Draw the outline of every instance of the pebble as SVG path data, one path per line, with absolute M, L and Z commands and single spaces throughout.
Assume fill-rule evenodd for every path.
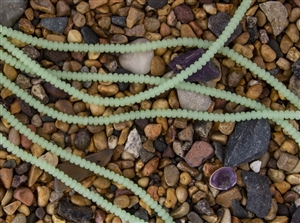
M 180 186 L 176 188 L 176 196 L 178 200 L 178 202 L 183 203 L 187 200 L 188 196 L 188 192 L 186 188 L 181 186 Z
M 12 187 L 16 188 L 25 183 L 28 179 L 28 177 L 24 175 L 18 176 L 20 175 L 14 175 L 12 183 Z
M 291 219 L 291 223 L 295 223 L 300 222 L 300 207 L 297 207 L 297 208 L 293 214 Z
M 126 27 L 126 17 L 124 16 L 111 16 L 111 23 L 118 26 L 125 27 Z
M 166 184 L 170 187 L 175 187 L 178 182 L 180 173 L 176 166 L 174 165 L 169 165 L 164 168 L 164 177 Z
M 295 76 L 300 77 L 300 59 L 297 60 L 292 64 L 291 69 L 292 67 L 292 72 Z
M 185 69 L 198 60 L 205 52 L 203 49 L 199 48 L 200 49 L 189 51 L 187 52 L 179 55 L 172 60 L 169 64 L 169 66 L 173 69 L 175 73 L 178 73 Z M 199 70 L 195 73 L 188 77 L 187 80 L 193 82 L 200 81 L 205 82 L 219 78 L 221 74 L 221 72 L 220 68 L 215 60 L 211 59 L 207 64 L 203 66 L 201 70 Z
M 134 213 L 135 216 L 139 218 L 145 220 L 143 221 L 149 222 L 149 216 L 147 210 L 143 209 L 145 208 L 141 208 L 135 212 Z
M 70 8 L 69 4 L 66 2 L 62 0 L 59 0 L 56 4 L 56 15 L 59 17 L 65 16 L 69 16 L 71 11 Z
M 166 199 L 164 203 L 164 206 L 167 208 L 174 208 L 177 202 L 177 200 L 175 188 L 168 188 L 166 194 Z
M 190 209 L 190 206 L 188 202 L 185 202 L 182 204 L 177 208 L 170 213 L 170 215 L 174 218 L 172 219 L 177 219 L 185 216 L 189 213 Z
M 282 182 L 285 178 L 285 175 L 283 171 L 281 170 L 274 169 L 270 168 L 267 173 L 270 180 L 276 183 Z
M 113 202 L 115 204 L 113 205 L 119 206 L 117 207 L 124 209 L 122 208 L 127 208 L 129 206 L 130 202 L 129 196 L 125 195 L 121 195 L 117 197 L 116 197 Z
M 142 175 L 145 176 L 149 176 L 157 170 L 159 163 L 159 158 L 157 157 L 152 158 L 149 162 L 148 161 L 145 165 L 142 171 Z
M 274 36 L 275 35 L 276 37 L 278 35 L 288 26 L 289 22 L 287 18 L 288 16 L 288 12 L 286 8 L 281 2 L 273 1 L 269 1 L 267 2 L 266 2 L 259 4 L 260 9 L 264 12 L 267 18 L 271 24 Z
M 211 158 L 214 154 L 214 150 L 212 146 L 208 143 L 203 141 L 196 141 L 188 152 L 184 158 L 188 165 L 192 167 L 196 167 L 202 165 L 206 160 Z
M 119 56 L 119 61 L 122 67 L 127 70 L 131 71 L 132 73 L 139 74 L 145 74 L 151 71 L 151 62 L 154 56 L 154 51 L 146 51 L 146 52 L 126 53 L 123 54 Z M 130 44 L 143 43 L 149 42 L 148 40 L 143 38 L 139 38 L 130 43 Z
M 18 0 L 16 1 L 4 1 L 1 3 L 0 14 L 0 24 L 7 27 L 11 27 L 17 22 L 24 12 L 28 4 L 28 0 Z
M 151 8 L 158 9 L 162 8 L 167 4 L 168 0 L 147 0 L 147 3 Z
M 276 54 L 274 50 L 268 45 L 265 44 L 261 46 L 261 51 L 260 49 L 261 55 L 263 58 L 265 62 L 273 62 L 276 58 Z
M 55 18 L 45 18 L 41 19 L 40 25 L 44 28 L 45 28 L 55 33 L 62 34 L 64 31 L 66 27 L 68 20 L 68 18 L 66 17 L 57 17 Z
M 183 39 L 185 37 L 190 38 L 197 38 L 197 36 L 193 30 L 190 25 L 186 24 L 182 24 L 180 28 L 180 35 Z
M 6 168 L 2 168 L 1 170 L 0 168 L 0 178 L 5 188 L 7 188 L 7 189 L 11 187 L 12 182 L 13 178 L 13 169 Z
M 211 105 L 211 98 L 208 96 L 185 90 L 183 90 L 177 89 L 177 93 L 179 101 L 180 107 L 183 109 L 199 111 L 207 111 L 208 109 Z
M 294 94 L 300 98 L 300 76 L 298 75 L 294 75 L 296 74 L 292 75 L 289 82 L 288 89 L 292 91 Z
M 51 1 L 49 0 L 30 0 L 30 4 L 31 6 L 34 10 L 38 10 L 49 14 L 55 14 L 55 8 Z
M 259 160 L 255 161 L 250 164 L 250 168 L 254 171 L 252 172 L 258 173 L 260 170 L 262 162 Z
M 212 214 L 210 208 L 210 206 L 207 200 L 206 199 L 202 199 L 194 205 L 194 210 L 201 215 L 210 215 Z
M 259 119 L 253 120 L 240 122 L 236 124 L 235 129 L 228 141 L 225 152 L 225 157 L 224 162 L 225 166 L 235 167 L 243 163 L 250 162 L 260 157 L 267 151 L 269 143 L 270 135 L 270 125 L 266 119 Z
M 20 74 L 19 73 L 15 81 L 16 85 L 17 85 L 21 88 L 23 89 L 27 89 L 31 87 L 33 85 L 30 82 L 29 76 L 28 78 L 27 76 Z M 14 73 L 10 74 L 13 75 L 13 74 Z M 11 75 L 10 78 L 12 78 Z
M 147 138 L 153 141 L 157 139 L 157 138 L 161 133 L 162 129 L 162 125 L 160 124 L 149 124 L 145 127 L 144 131 Z
M 296 166 L 299 161 L 299 159 L 295 156 L 291 154 L 285 152 L 281 152 L 279 157 L 277 161 L 277 167 L 282 170 L 289 172 L 291 172 Z
M 137 23 L 144 20 L 145 14 L 143 11 L 133 7 L 131 7 L 128 12 L 128 15 L 126 19 L 126 26 L 129 28 L 131 28 Z
M 248 214 L 246 210 L 242 207 L 240 202 L 237 200 L 233 200 L 232 205 L 233 215 L 239 218 L 247 218 L 248 216 Z
M 226 191 L 224 191 L 218 194 L 215 201 L 218 204 L 224 207 L 229 208 L 231 207 L 234 200 L 238 200 L 238 201 L 242 199 L 242 196 L 237 186 L 234 187 Z
M 154 56 L 154 57 L 151 62 L 151 75 L 154 76 L 161 76 L 165 73 L 166 67 L 166 65 L 164 61 L 161 57 L 157 56 Z
M 15 128 L 11 128 L 8 135 L 8 140 L 13 144 L 16 146 L 19 146 L 21 142 L 21 138 L 20 134 Z
M 14 198 L 20 201 L 27 206 L 31 206 L 34 200 L 34 196 L 32 192 L 29 188 L 23 187 L 21 188 L 17 188 L 14 192 Z
M 81 43 L 83 39 L 83 38 L 82 34 L 77 30 L 73 29 L 69 31 L 67 35 L 67 41 L 70 43 Z
M 208 27 L 211 31 L 212 33 L 218 37 L 220 36 L 225 28 L 229 22 L 231 18 L 231 17 L 228 13 L 222 12 L 218 12 L 218 13 L 209 17 L 208 22 Z M 227 45 L 238 37 L 242 32 L 242 26 L 239 24 L 225 44 L 226 45 Z
M 62 99 L 67 97 L 68 95 L 67 93 L 62 90 L 58 88 L 57 88 L 53 85 L 48 82 L 44 83 L 43 86 L 44 90 L 48 93 L 47 94 L 55 98 Z
M 31 91 L 32 96 L 39 100 L 41 103 L 46 104 L 49 102 L 49 98 L 45 92 L 44 88 L 39 84 L 37 84 L 32 86 Z
M 245 184 L 246 184 L 247 192 L 247 198 L 248 196 L 247 202 L 246 209 L 256 214 L 257 217 L 261 218 L 265 217 L 268 213 L 270 209 L 272 201 L 272 198 L 269 187 L 269 181 L 268 177 L 255 173 L 251 172 L 247 172 L 243 171 L 242 174 L 242 179 Z
M 50 195 L 50 191 L 48 187 L 44 186 L 38 186 L 37 189 L 37 193 L 38 199 L 37 197 L 37 202 L 40 207 L 45 207 L 47 206 Z
M 94 214 L 91 207 L 81 207 L 74 205 L 67 201 L 63 199 L 64 200 L 60 200 L 58 206 L 58 211 L 57 213 L 63 218 L 69 221 L 72 221 L 76 223 L 86 223 L 90 222 Z
M 15 201 L 3 207 L 4 212 L 8 215 L 13 215 L 18 208 L 20 207 L 21 203 L 20 201 Z
M 85 43 L 90 44 L 95 44 L 99 43 L 99 38 L 95 32 L 90 28 L 87 26 L 83 26 L 82 28 L 81 26 L 80 32 L 82 35 Z
M 128 136 L 127 142 L 126 142 L 124 150 L 131 154 L 136 158 L 140 157 L 139 156 L 140 151 L 142 147 L 142 142 L 139 134 L 137 130 L 134 128 L 135 129 L 131 130 Z
M 30 140 L 25 136 L 22 134 L 21 137 L 21 144 L 25 149 L 29 149 L 32 144 L 33 144 L 31 140 Z M 36 133 L 36 127 L 32 125 L 27 125 L 27 126 L 32 132 Z
M 81 150 L 85 150 L 88 146 L 90 143 L 90 139 L 91 139 L 90 135 L 88 131 L 84 129 L 80 129 L 76 135 L 74 140 L 74 144 L 77 148 Z
M 199 215 L 192 211 L 187 214 L 187 218 L 188 218 L 190 222 L 191 220 L 191 223 L 203 223 L 203 221 L 200 217 Z
M 181 23 L 186 24 L 194 20 L 194 15 L 191 9 L 188 5 L 182 4 L 179 5 L 174 8 L 174 12 L 176 16 L 176 17 Z
M 24 214 L 17 214 L 13 220 L 12 223 L 26 223 L 27 222 L 26 217 Z

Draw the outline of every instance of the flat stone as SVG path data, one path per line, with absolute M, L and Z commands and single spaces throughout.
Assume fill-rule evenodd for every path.
M 122 67 L 136 74 L 145 74 L 151 71 L 151 62 L 154 56 L 154 51 L 146 51 L 146 52 L 126 53 L 123 54 L 119 56 L 119 61 Z M 147 41 L 149 40 L 143 38 L 139 38 L 129 44 L 145 43 L 150 41 Z
M 270 182 L 268 178 L 268 177 L 252 172 L 247 172 L 243 171 L 242 174 L 242 179 L 245 184 L 246 184 L 247 194 L 247 198 L 248 196 L 247 202 L 246 209 L 256 214 L 257 217 L 261 218 L 265 217 L 268 213 L 270 209 L 272 201 L 272 198 L 269 187 Z
M 53 18 L 45 18 L 41 19 L 40 25 L 44 28 L 45 28 L 55 33 L 62 34 L 64 31 L 68 22 L 68 18 L 66 17 L 57 17 Z
M 267 151 L 269 143 L 270 135 L 270 125 L 266 119 L 258 119 L 256 120 L 251 120 L 237 123 L 234 131 L 230 137 L 227 144 L 225 151 L 225 155 L 224 164 L 226 166 L 234 167 L 247 162 L 250 162 L 260 157 Z
M 90 222 L 94 214 L 91 208 L 89 207 L 81 207 L 74 205 L 69 202 L 65 200 L 61 200 L 58 205 L 58 214 L 65 219 L 69 221 L 72 221 L 76 223 L 86 223 Z
M 179 5 L 174 8 L 174 12 L 177 18 L 181 23 L 185 24 L 190 22 L 194 20 L 194 15 L 191 9 L 188 5 L 182 4 L 180 5 Z
M 168 0 L 147 0 L 148 5 L 152 8 L 157 9 L 162 8 L 167 4 Z
M 264 12 L 267 18 L 271 24 L 274 35 L 276 36 L 278 35 L 288 26 L 289 22 L 287 18 L 288 16 L 288 12 L 286 8 L 281 2 L 275 1 L 270 1 L 266 2 L 259 4 L 260 9 Z
M 188 165 L 189 165 L 192 167 L 196 167 L 202 165 L 204 162 L 212 157 L 214 153 L 214 149 L 213 148 L 209 143 L 202 141 L 196 141 L 188 152 L 184 158 Z
M 175 165 L 172 164 L 167 166 L 164 169 L 164 176 L 166 183 L 169 187 L 174 187 L 177 183 L 179 179 L 179 175 L 180 173 L 178 169 Z
M 95 32 L 90 28 L 87 26 L 83 26 L 80 30 L 81 33 L 85 42 L 85 43 L 90 44 L 95 44 L 99 43 L 99 38 Z
M 172 60 L 169 64 L 169 66 L 173 69 L 175 73 L 178 73 L 185 69 L 198 60 L 205 52 L 203 49 L 200 48 L 196 50 L 192 50 L 185 53 L 179 55 Z M 205 82 L 216 79 L 221 75 L 221 71 L 219 67 L 214 60 L 211 59 L 208 63 L 195 73 L 188 77 L 186 80 L 191 82 L 195 82 L 200 81 Z
M 28 4 L 28 0 L 12 0 L 8 1 L 1 1 L 0 16 L 0 24 L 7 27 L 11 27 L 17 22 L 24 12 Z
M 140 157 L 139 156 L 140 151 L 142 147 L 142 142 L 139 134 L 137 130 L 134 128 L 135 129 L 131 130 L 128 136 L 127 142 L 126 142 L 124 150 L 128 152 L 134 156 L 136 158 Z
M 215 35 L 218 37 L 221 35 L 225 28 L 228 24 L 231 18 L 231 17 L 228 13 L 222 12 L 218 12 L 217 14 L 213 15 L 210 16 L 208 20 L 208 27 L 213 33 Z M 242 26 L 239 24 L 230 37 L 226 42 L 225 45 L 227 45 L 238 37 L 242 32 Z
M 183 109 L 199 111 L 207 111 L 211 104 L 211 98 L 208 96 L 190 91 L 177 89 L 177 94 L 179 101 L 180 107 Z

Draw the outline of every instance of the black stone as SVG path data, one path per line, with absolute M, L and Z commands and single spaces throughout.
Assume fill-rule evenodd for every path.
M 278 203 L 277 206 L 278 204 L 278 208 L 277 215 L 282 216 L 288 216 L 289 218 L 290 214 L 289 209 L 286 205 Z
M 270 210 L 272 197 L 269 187 L 270 181 L 268 177 L 252 172 L 248 172 L 242 171 L 242 179 L 245 184 L 246 184 L 247 194 L 247 202 L 246 209 L 256 214 L 257 217 L 262 218 L 266 216 Z
M 259 35 L 258 34 L 257 26 L 255 25 L 254 27 L 248 28 L 247 29 L 247 30 L 249 34 L 249 39 L 247 43 L 251 44 L 255 42 L 258 38 Z
M 292 73 L 296 76 L 300 77 L 300 59 L 297 60 L 293 63 L 291 69 L 292 67 Z
M 90 44 L 95 44 L 99 43 L 99 38 L 95 32 L 87 26 L 83 26 L 80 31 L 83 36 L 83 38 L 85 42 L 85 43 Z
M 163 7 L 167 4 L 168 0 L 147 0 L 148 5 L 153 8 L 156 9 L 162 8 Z
M 126 82 L 118 82 L 118 86 L 120 91 L 124 91 L 125 90 L 129 87 L 130 83 L 128 82 L 124 83 Z M 117 68 L 115 71 L 115 73 L 120 74 L 130 74 L 131 72 L 123 68 Z
M 218 158 L 220 162 L 223 162 L 224 160 L 224 150 L 225 150 L 223 146 L 222 146 L 220 142 L 214 141 L 212 144 L 214 148 L 216 157 Z
M 135 212 L 134 213 L 135 216 L 139 218 L 145 220 L 143 221 L 149 222 L 149 216 L 146 210 L 142 208 L 141 208 Z
M 289 223 L 299 223 L 300 221 L 300 207 L 298 207 L 295 211 L 292 216 L 291 222 Z
M 69 54 L 66 52 L 57 51 L 53 50 L 46 50 L 45 49 L 44 54 L 45 59 L 49 60 L 57 64 L 64 61 L 65 60 L 69 57 Z
M 32 210 L 30 215 L 26 217 L 26 223 L 35 223 L 39 220 L 35 214 L 34 212 L 33 214 Z
M 90 136 L 89 132 L 88 131 L 84 129 L 80 129 L 76 135 L 74 140 L 74 144 L 78 149 L 83 150 L 87 148 L 90 142 L 91 137 Z
M 41 19 L 40 25 L 44 28 L 45 28 L 55 33 L 57 33 L 62 34 L 68 22 L 68 18 L 66 17 L 57 17 L 53 18 L 45 18 Z
M 143 148 L 141 148 L 140 153 L 139 151 L 140 157 L 142 162 L 145 163 L 149 161 L 150 159 L 154 157 L 154 154 L 148 151 Z
M 198 214 L 203 215 L 203 214 L 207 215 L 211 215 L 210 205 L 209 204 L 207 200 L 206 199 L 202 199 L 194 205 L 194 209 Z
M 128 17 L 122 16 L 112 16 L 111 19 L 111 23 L 118 26 L 125 27 L 126 27 L 126 18 Z
M 167 147 L 166 143 L 165 143 L 163 138 L 161 137 L 157 138 L 159 139 L 154 140 L 153 145 L 156 150 L 162 153 L 163 152 L 165 151 Z
M 238 200 L 233 200 L 232 204 L 233 214 L 235 216 L 239 218 L 247 218 L 248 216 L 248 215 L 247 211 L 243 208 Z
M 59 202 L 58 209 L 58 214 L 65 219 L 69 221 L 72 221 L 76 223 L 89 223 L 91 220 L 93 216 L 93 212 L 91 208 L 89 207 L 80 207 L 72 204 L 66 200 L 64 199 Z
M 218 37 L 221 35 L 225 28 L 228 24 L 229 23 L 231 18 L 233 18 L 227 13 L 223 12 L 219 12 L 219 13 L 210 16 L 208 20 L 208 28 Z M 238 37 L 242 32 L 242 26 L 239 24 L 234 31 L 230 37 L 225 44 L 226 45 L 227 45 Z
M 270 38 L 267 44 L 275 51 L 276 55 L 276 59 L 278 59 L 285 56 L 284 55 L 282 52 L 278 43 L 275 39 L 271 38 Z
M 205 52 L 203 49 L 200 48 L 196 50 L 192 50 L 185 53 L 181 54 L 173 59 L 169 64 L 172 70 L 176 73 L 178 73 L 185 69 L 198 60 Z M 207 64 L 186 79 L 188 81 L 193 82 L 200 81 L 205 82 L 218 78 L 220 75 L 220 71 L 218 66 L 211 60 L 210 60 Z
M 240 122 L 236 124 L 235 129 L 229 139 L 225 150 L 225 154 L 224 165 L 226 166 L 235 167 L 241 164 L 252 161 L 260 157 L 267 151 L 269 143 L 271 129 L 267 119 L 255 119 L 257 120 L 252 120 Z

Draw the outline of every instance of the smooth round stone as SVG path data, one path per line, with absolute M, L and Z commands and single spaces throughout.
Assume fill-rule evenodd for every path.
M 227 190 L 235 185 L 237 181 L 237 176 L 234 170 L 230 167 L 222 167 L 214 172 L 211 176 L 210 179 L 210 185 L 215 188 L 219 190 Z
M 22 15 L 27 6 L 28 2 L 28 0 L 10 0 L 8 1 L 1 1 L 0 14 L 0 24 L 7 27 L 12 27 L 18 20 Z
M 131 53 L 127 53 L 120 55 L 119 60 L 120 63 L 123 68 L 128 70 L 136 74 L 147 74 L 151 69 L 151 62 L 154 56 L 154 52 L 152 49 L 151 51 L 141 52 Z M 148 40 L 143 38 L 139 38 L 130 43 L 131 44 L 144 43 L 149 42 Z
M 128 196 L 126 195 L 122 195 L 114 199 L 114 205 L 118 206 L 120 208 L 127 208 L 129 206 L 130 202 L 130 200 Z

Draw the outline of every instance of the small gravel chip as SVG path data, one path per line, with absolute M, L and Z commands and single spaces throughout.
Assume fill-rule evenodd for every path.
M 99 38 L 94 32 L 94 31 L 87 26 L 83 26 L 80 31 L 82 35 L 85 42 L 85 43 L 90 44 L 97 44 L 99 39 Z
M 45 28 L 55 33 L 62 34 L 68 22 L 68 18 L 66 17 L 56 17 L 54 18 L 45 18 L 41 19 L 40 25 L 44 28 Z

